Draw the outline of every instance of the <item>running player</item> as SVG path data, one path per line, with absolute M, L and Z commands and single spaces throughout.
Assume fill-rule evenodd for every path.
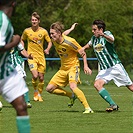
M 39 26 L 40 22 L 40 17 L 37 12 L 33 12 L 31 18 L 31 22 L 32 26 L 30 28 L 26 28 L 23 33 L 21 39 L 23 44 L 25 40 L 26 42 L 27 40 L 28 46 L 27 52 L 33 55 L 34 57 L 34 59 L 32 60 L 28 60 L 30 70 L 32 74 L 32 83 L 34 90 L 34 100 L 37 101 L 43 101 L 42 97 L 41 96 L 43 90 L 44 84 L 44 75 L 46 68 L 46 63 L 44 53 L 47 54 L 49 54 L 49 51 L 52 45 L 51 40 L 46 29 L 43 28 Z M 47 41 L 48 45 L 46 49 L 44 51 L 44 46 L 45 40 Z M 38 80 L 39 78 L 39 82 Z
M 53 77 L 46 88 L 46 90 L 50 93 L 65 96 L 69 97 L 71 100 L 71 104 L 69 104 L 70 107 L 73 106 L 74 102 L 76 98 L 76 96 L 83 105 L 85 109 L 86 110 L 82 113 L 93 113 L 93 111 L 90 107 L 83 92 L 77 87 L 77 83 L 80 83 L 79 72 L 80 74 L 80 68 L 78 56 L 78 50 L 82 48 L 76 41 L 76 40 L 63 34 L 63 26 L 61 23 L 57 22 L 55 23 L 53 23 L 50 28 L 50 35 L 52 39 L 52 41 L 59 56 L 61 60 L 61 65 L 60 69 Z M 92 72 L 89 68 L 87 64 L 86 55 L 85 51 L 84 54 L 83 58 L 84 66 L 84 70 L 85 74 L 91 74 Z M 68 83 L 72 92 L 69 92 L 61 88 L 61 87 L 65 87 Z
M 13 12 L 16 5 L 16 1 L 14 0 L 0 0 L 0 43 L 0 93 L 6 101 L 7 101 L 13 106 L 16 111 L 17 118 L 16 116 L 16 118 L 18 133 L 30 133 L 30 125 L 29 118 L 27 110 L 27 106 L 24 100 L 24 96 L 23 96 L 28 90 L 28 89 L 24 80 L 17 72 L 13 66 L 11 61 L 9 57 L 10 55 L 10 49 L 15 46 L 20 42 L 20 37 L 17 35 L 12 36 L 14 31 L 12 25 L 9 19 L 12 15 Z
M 129 90 L 133 91 L 133 84 L 126 71 L 121 63 L 120 59 L 118 57 L 114 48 L 114 39 L 115 41 L 113 34 L 109 31 L 105 31 L 106 26 L 104 22 L 101 20 L 95 20 L 92 25 L 92 30 L 93 34 L 94 34 L 89 42 L 79 51 L 82 56 L 82 51 L 84 54 L 84 50 L 91 47 L 93 48 L 96 56 L 100 65 L 100 70 L 95 80 L 94 86 L 98 92 L 101 97 L 108 103 L 109 103 L 109 107 L 105 110 L 109 112 L 114 110 L 118 110 L 118 105 L 114 102 L 109 93 L 104 87 L 104 85 L 108 83 L 109 81 L 113 80 L 115 84 L 119 87 L 122 86 L 126 86 Z

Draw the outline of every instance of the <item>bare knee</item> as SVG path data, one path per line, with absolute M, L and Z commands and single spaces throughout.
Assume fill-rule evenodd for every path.
M 96 89 L 98 91 L 102 89 L 105 83 L 103 80 L 96 80 L 94 84 L 94 86 Z
M 133 92 L 133 84 L 130 85 L 126 87 L 128 88 L 128 89 Z
M 56 87 L 54 85 L 50 84 L 46 87 L 46 91 L 50 93 L 52 93 Z

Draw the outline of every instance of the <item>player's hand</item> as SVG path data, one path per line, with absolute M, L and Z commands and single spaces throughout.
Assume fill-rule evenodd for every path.
M 104 36 L 104 32 L 101 30 L 98 32 L 99 36 Z
M 33 61 L 33 58 L 32 54 L 29 54 L 28 59 L 32 59 Z
M 84 69 L 84 73 L 88 75 L 91 75 L 92 74 L 92 70 L 87 66 L 85 66 Z
M 46 49 L 44 51 L 45 54 L 49 55 L 49 51 L 50 50 Z
M 75 26 L 79 24 L 78 23 L 74 23 L 71 27 L 71 30 L 74 30 Z

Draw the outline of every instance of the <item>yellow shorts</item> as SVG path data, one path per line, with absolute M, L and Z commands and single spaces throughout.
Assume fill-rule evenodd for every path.
M 38 59 L 34 58 L 33 60 L 28 60 L 28 64 L 29 64 L 30 71 L 35 70 L 36 70 L 41 73 L 45 73 L 46 69 L 46 63 L 45 59 Z
M 80 83 L 80 79 L 79 74 L 80 76 L 80 70 L 78 66 L 74 66 L 76 67 L 73 67 L 70 69 L 66 71 L 67 70 L 59 70 L 53 77 L 50 81 L 49 84 L 53 84 L 57 86 L 63 86 L 63 87 L 67 85 L 67 84 L 71 82 Z

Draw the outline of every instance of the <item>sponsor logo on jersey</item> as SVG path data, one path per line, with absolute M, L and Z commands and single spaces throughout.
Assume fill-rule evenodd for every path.
M 94 47 L 95 51 L 100 52 L 103 50 L 104 46 L 102 44 L 98 44 Z

